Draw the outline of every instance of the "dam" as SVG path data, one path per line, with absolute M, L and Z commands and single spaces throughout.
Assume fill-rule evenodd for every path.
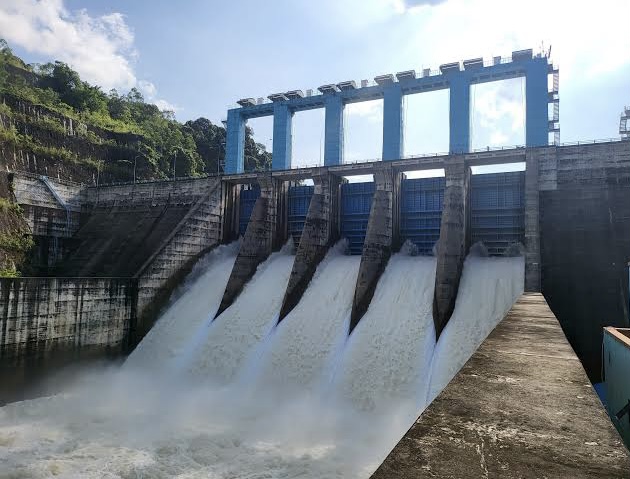
M 630 247 L 630 142 L 621 139 L 573 144 L 548 143 L 548 135 L 557 133 L 557 118 L 548 118 L 548 106 L 556 104 L 558 89 L 548 90 L 547 76 L 557 73 L 546 57 L 515 51 L 510 62 L 444 64 L 440 74 L 417 77 L 409 71 L 378 79 L 376 86 L 324 85 L 319 96 L 294 91 L 272 96 L 270 103 L 243 99 L 241 107 L 229 111 L 226 173 L 210 177 L 88 186 L 20 171 L 2 173 L 34 234 L 40 277 L 0 279 L 2 303 L 0 354 L 4 407 L 0 408 L 0 458 L 11 473 L 42 477 L 354 477 L 630 477 L 630 458 L 590 383 L 601 382 L 603 327 L 628 327 L 628 263 Z M 528 78 L 526 146 L 470 151 L 466 92 L 472 83 L 517 76 Z M 451 89 L 451 150 L 448 154 L 404 157 L 399 141 L 401 95 L 439 88 Z M 343 162 L 341 111 L 346 103 L 381 96 L 385 99 L 383 161 Z M 325 163 L 317 167 L 291 168 L 290 118 L 299 108 L 326 108 Z M 274 154 L 272 171 L 242 172 L 242 133 L 247 117 L 274 116 Z M 79 363 L 88 364 L 70 379 L 59 378 L 51 371 Z M 478 173 L 478 167 L 521 164 L 520 171 Z M 414 179 L 410 173 L 442 169 L 443 176 Z M 349 182 L 347 178 L 359 175 L 371 181 Z

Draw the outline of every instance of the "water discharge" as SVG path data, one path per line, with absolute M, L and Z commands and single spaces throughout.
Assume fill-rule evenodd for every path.
M 489 257 L 484 258 L 469 256 L 465 262 L 454 312 L 437 342 L 432 361 L 428 403 L 432 401 L 456 374 L 488 335 L 505 315 L 524 290 L 524 257 L 511 257 L 507 258 Z
M 169 362 L 184 352 L 191 337 L 201 326 L 215 315 L 234 263 L 236 256 L 238 244 L 234 243 L 226 246 L 220 246 L 200 260 L 180 289 L 174 294 L 176 298 L 128 358 L 126 362 L 127 367 L 153 369 L 167 366 Z
M 234 303 L 209 325 L 202 333 L 201 345 L 193 354 L 193 359 L 190 368 L 195 375 L 212 379 L 219 382 L 227 382 L 234 378 L 259 343 L 266 337 L 277 322 L 285 290 L 291 271 L 294 257 L 286 249 L 280 252 L 272 254 L 269 259 L 260 265 L 254 276 Z
M 432 257 L 413 257 L 400 254 L 392 257 L 376 289 L 375 294 L 368 310 L 351 335 L 335 381 L 335 387 L 341 396 L 351 401 L 362 410 L 379 410 L 404 401 L 410 401 L 414 414 L 423 408 L 428 386 L 430 364 L 435 342 L 435 329 L 433 324 L 432 309 L 436 262 Z
M 236 302 L 210 325 L 235 257 L 219 250 L 200 269 L 122 369 L 88 370 L 81 381 L 61 395 L 11 404 L 0 409 L 0 477 L 159 478 L 367 478 L 426 405 L 424 398 L 432 398 L 451 378 L 509 308 L 523 288 L 523 258 L 470 258 L 466 261 L 455 313 L 436 345 L 431 306 L 435 276 L 435 259 L 394 255 L 377 287 L 370 309 L 347 340 L 348 318 L 360 259 L 331 252 L 323 262 L 299 305 L 275 328 L 277 316 L 293 259 L 286 251 L 274 254 L 262 265 Z
M 330 372 L 334 358 L 345 342 L 347 336 L 355 286 L 361 257 L 342 255 L 334 248 L 320 265 L 309 287 L 300 302 L 280 324 L 270 339 L 270 343 L 264 352 L 260 361 L 262 366 L 260 376 L 261 386 L 272 384 L 276 387 L 286 387 L 311 388 L 322 381 L 326 372 Z

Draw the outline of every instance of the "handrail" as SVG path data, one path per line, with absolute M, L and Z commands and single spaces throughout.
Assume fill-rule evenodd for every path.
M 477 148 L 461 155 L 465 155 L 488 152 L 509 151 L 521 151 L 530 148 L 561 147 L 586 145 L 606 143 L 618 143 L 628 141 L 627 139 L 621 138 L 605 138 L 585 141 L 584 140 L 554 144 L 553 142 L 537 147 L 528 147 L 524 145 L 516 145 L 493 147 Z M 211 178 L 220 178 L 224 176 L 229 176 L 262 173 L 257 171 L 230 174 L 220 173 L 213 173 L 195 177 L 191 176 L 150 180 L 140 180 L 135 182 L 135 184 L 142 184 L 166 182 L 203 180 Z M 414 155 L 406 155 L 395 161 L 401 160 L 449 156 L 451 154 L 447 152 L 438 152 L 436 153 L 430 153 Z M 345 165 L 357 165 L 381 162 L 382 158 L 371 158 L 351 161 L 338 165 L 328 165 L 335 167 L 341 167 Z M 326 166 L 318 162 L 311 164 L 301 165 L 297 168 L 281 170 L 274 170 L 273 173 L 287 172 L 293 170 L 313 168 L 321 168 Z M 116 182 L 98 185 L 102 187 L 120 186 L 134 184 L 133 180 L 125 182 Z M 264 171 L 271 172 L 269 169 Z M 96 186 L 89 186 L 93 188 Z
M 39 178 L 49 190 L 55 199 L 62 207 L 66 212 L 66 233 L 71 236 L 70 225 L 70 211 L 69 207 L 65 201 L 61 197 L 54 188 L 47 177 L 43 175 L 40 175 Z

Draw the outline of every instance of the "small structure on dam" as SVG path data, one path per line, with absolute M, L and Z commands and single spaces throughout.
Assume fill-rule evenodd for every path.
M 375 84 L 358 86 L 354 80 L 320 86 L 316 95 L 309 90 L 307 96 L 300 90 L 268 95 L 269 102 L 245 98 L 238 101 L 240 108 L 229 110 L 227 116 L 226 163 L 225 172 L 231 174 L 243 172 L 245 124 L 248 119 L 273 116 L 273 170 L 291 169 L 292 135 L 292 119 L 295 112 L 321 108 L 325 109 L 324 166 L 340 165 L 344 163 L 343 152 L 344 136 L 343 113 L 346 104 L 383 98 L 383 126 L 382 159 L 386 161 L 397 160 L 403 157 L 403 99 L 405 95 L 448 89 L 450 102 L 449 109 L 449 153 L 468 153 L 470 149 L 471 102 L 470 93 L 471 85 L 521 77 L 525 77 L 526 115 L 526 146 L 531 147 L 548 145 L 548 132 L 559 132 L 557 109 L 558 101 L 558 72 L 544 54 L 533 56 L 533 50 L 513 51 L 510 58 L 494 57 L 490 63 L 478 58 L 440 65 L 439 71 L 423 70 L 419 76 L 412 70 L 374 77 Z M 548 91 L 548 75 L 553 75 L 553 91 Z M 548 103 L 554 104 L 554 115 L 549 119 Z

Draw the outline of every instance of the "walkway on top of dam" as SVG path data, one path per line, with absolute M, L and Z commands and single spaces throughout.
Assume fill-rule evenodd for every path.
M 396 446 L 374 474 L 371 479 L 422 478 L 602 478 L 630 478 L 630 457 L 587 378 L 586 374 L 542 295 L 537 293 L 523 295 L 452 381 L 426 410 Z

